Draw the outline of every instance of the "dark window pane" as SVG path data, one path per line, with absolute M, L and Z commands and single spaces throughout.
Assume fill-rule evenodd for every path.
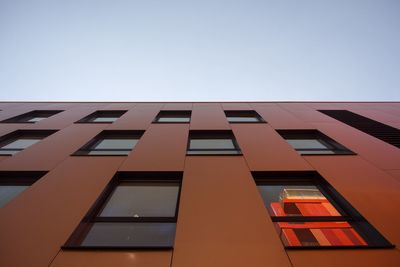
M 363 246 L 367 246 L 367 243 L 348 222 L 306 222 L 302 223 L 286 222 L 275 223 L 278 227 L 281 239 L 286 246 Z
M 188 117 L 161 117 L 156 121 L 161 122 L 190 122 L 190 118 Z
M 190 149 L 235 149 L 234 143 L 233 143 L 232 139 L 191 139 L 190 142 Z
M 20 138 L 2 147 L 2 149 L 23 149 L 28 147 L 40 141 L 40 139 L 21 138 Z
M 244 117 L 227 117 L 228 121 L 231 122 L 258 122 L 260 121 L 259 118 L 255 117 L 246 117 L 242 116 Z
M 296 149 L 327 149 L 327 147 L 318 140 L 314 139 L 287 139 L 287 142 L 291 145 Z
M 91 150 L 84 154 L 91 155 L 127 155 L 132 151 L 130 150 Z
M 174 242 L 176 223 L 117 223 L 94 223 L 83 241 L 82 241 L 81 246 L 85 246 L 124 247 L 172 247 Z
M 94 122 L 113 122 L 117 120 L 119 118 L 117 117 L 97 117 L 92 120 Z
M 303 185 L 258 185 L 258 189 L 271 216 L 342 216 L 325 196 L 320 191 L 316 186 L 311 185 L 307 186 Z
M 10 185 L 0 185 L 0 208 L 7 204 L 10 201 L 17 196 L 22 192 L 30 186 Z
M 98 150 L 105 149 L 131 149 L 135 146 L 138 141 L 138 139 L 103 139 L 97 144 L 96 145 L 94 149 Z
M 121 183 L 115 190 L 100 214 L 103 217 L 174 217 L 176 208 L 179 190 L 179 185 L 157 185 L 153 184 L 143 185 L 125 183 Z
M 48 117 L 35 117 L 28 119 L 28 122 L 37 122 L 45 119 Z

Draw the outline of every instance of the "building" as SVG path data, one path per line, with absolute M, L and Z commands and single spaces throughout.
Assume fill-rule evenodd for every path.
M 400 133 L 400 103 L 308 103 L 304 102 L 198 103 L 124 103 L 0 102 L 0 248 L 0 266 L 49 266 L 53 267 L 76 266 L 171 266 L 175 267 L 242 266 L 306 267 L 400 266 Z

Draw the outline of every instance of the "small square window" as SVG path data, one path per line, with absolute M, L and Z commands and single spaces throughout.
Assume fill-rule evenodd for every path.
M 2 123 L 35 123 L 50 117 L 63 111 L 61 110 L 36 110 L 8 119 L 1 122 Z
M 144 131 L 126 131 L 123 130 L 119 131 L 104 131 L 98 135 L 76 152 L 75 151 L 74 155 L 128 155 L 134 147 L 139 140 L 142 135 Z
M 195 131 L 190 131 L 189 138 L 187 154 L 192 155 L 241 155 L 241 151 L 231 131 L 201 131 L 193 130 Z
M 53 130 L 18 130 L 0 138 L 0 155 L 13 155 L 37 143 L 48 136 L 57 131 Z
M 97 111 L 93 113 L 78 121 L 77 123 L 113 123 L 125 113 L 126 113 L 126 110 L 104 110 L 102 111 Z
M 321 155 L 325 154 L 330 155 L 334 154 L 349 155 L 354 155 L 354 153 L 342 145 L 338 143 L 329 137 L 316 130 L 276 130 L 299 154 L 304 155 Z
M 225 114 L 229 123 L 256 123 L 265 122 L 263 119 L 256 111 L 252 110 L 243 110 L 241 111 L 225 111 Z
M 63 248 L 88 248 L 99 249 L 118 248 L 122 249 L 145 248 L 172 248 L 174 243 L 176 225 L 178 210 L 182 173 L 174 172 L 121 172 L 116 175 L 104 191 L 95 204 L 72 235 Z
M 47 173 L 45 172 L 37 171 L 33 172 L 19 171 L 13 172 L 0 172 L 0 208 L 1 208 L 28 188 L 35 182 Z
M 260 194 L 281 239 L 286 248 L 295 248 L 346 247 L 350 248 L 359 247 L 394 247 L 371 225 L 330 185 L 320 176 L 315 172 L 252 172 Z
M 158 115 L 156 117 L 154 121 L 154 123 L 189 123 L 191 118 L 191 111 L 160 111 Z

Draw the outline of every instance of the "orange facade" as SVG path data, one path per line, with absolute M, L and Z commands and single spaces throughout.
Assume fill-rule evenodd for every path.
M 259 102 L 239 103 L 125 103 L 1 102 L 0 107 L 0 121 L 36 110 L 52 110 L 63 111 L 34 123 L 0 123 L 0 138 L 17 130 L 58 130 L 53 134 L 12 156 L 0 155 L 0 172 L 27 171 L 47 171 L 45 175 L 0 209 L 0 266 L 45 266 L 58 267 L 69 266 L 171 266 L 175 267 L 242 266 L 303 267 L 337 266 L 400 267 L 400 149 L 317 111 L 333 109 L 350 111 L 399 129 L 400 123 L 400 103 L 316 103 Z M 121 172 L 182 172 L 183 176 L 173 249 L 163 250 L 70 250 L 61 248 L 72 234 L 116 173 Z M 295 225 L 271 220 L 271 211 L 267 210 L 251 172 L 284 172 L 288 171 L 316 171 L 380 233 L 395 247 L 387 248 L 285 249 L 284 243 L 300 244 L 294 232 Z M 73 156 L 75 152 L 104 130 L 114 131 L 126 130 L 145 131 L 128 156 Z M 355 153 L 343 155 L 300 155 L 276 130 L 317 130 Z M 186 155 L 189 132 L 195 130 L 232 131 L 241 151 L 242 155 Z M 307 222 L 297 228 L 313 228 L 312 232 L 321 244 L 356 244 L 365 247 L 366 241 L 346 223 Z M 317 197 L 299 198 L 294 192 L 286 192 L 287 196 L 271 205 L 276 216 L 287 215 L 285 204 L 294 202 L 301 215 L 337 216 L 338 212 L 326 199 Z M 255 110 L 267 123 L 229 123 L 223 111 Z M 75 123 L 93 112 L 102 110 L 127 111 L 114 123 Z M 191 123 L 153 123 L 160 110 L 191 111 Z M 279 234 L 278 228 L 285 230 Z

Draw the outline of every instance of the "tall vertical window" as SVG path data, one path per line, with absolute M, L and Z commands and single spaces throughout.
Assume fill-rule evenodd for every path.
M 57 131 L 53 130 L 18 130 L 0 138 L 0 155 L 13 155 L 37 143 L 48 136 Z
M 256 111 L 252 110 L 242 110 L 240 111 L 225 111 L 225 116 L 226 114 L 227 120 L 231 123 L 256 123 L 265 122 L 265 121 Z
M 317 130 L 276 130 L 297 152 L 302 155 L 309 154 L 309 155 L 334 154 L 339 154 L 343 155 L 350 154 L 354 154 L 354 153 L 342 145 Z
M 172 248 L 174 243 L 175 233 L 178 211 L 179 199 L 182 173 L 174 172 L 121 172 L 116 175 L 76 230 L 67 242 L 64 248 L 133 248 Z
M 392 247 L 392 245 L 371 225 L 336 191 L 321 177 L 316 172 L 253 172 L 259 192 L 283 243 L 287 248 L 322 247 Z
M 191 118 L 191 111 L 160 111 L 153 122 L 156 123 L 189 123 Z
M 128 155 L 134 147 L 139 140 L 142 135 L 144 131 L 135 131 L 122 130 L 118 131 L 103 131 L 77 151 L 73 155 Z
M 14 117 L 1 121 L 1 123 L 35 123 L 50 117 L 63 111 L 61 110 L 36 110 Z
M 77 122 L 78 123 L 111 123 L 115 121 L 122 116 L 122 115 L 126 113 L 126 110 L 103 110 L 101 111 L 97 111 L 85 117 Z
M 188 145 L 187 154 L 192 155 L 240 155 L 241 151 L 232 131 L 212 131 L 192 130 L 189 134 L 189 140 Z
M 46 172 L 38 171 L 32 172 L 20 171 L 16 171 L 10 172 L 9 170 L 5 172 L 0 172 L 0 209 L 7 204 L 28 188 L 35 182 L 47 173 Z

